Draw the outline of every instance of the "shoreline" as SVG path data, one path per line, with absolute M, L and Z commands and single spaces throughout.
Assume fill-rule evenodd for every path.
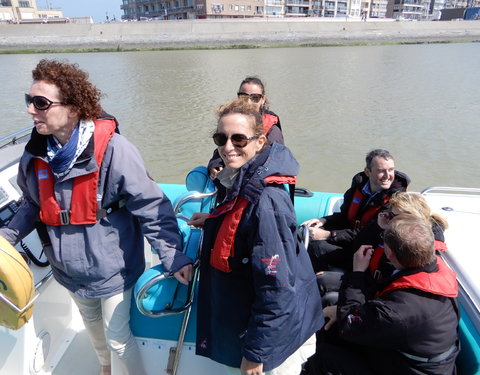
M 246 19 L 196 20 L 133 22 L 124 22 L 100 24 L 50 24 L 14 25 L 0 24 L 0 53 L 6 54 L 11 53 L 119 51 L 153 50 L 255 48 L 336 46 L 349 45 L 406 44 L 473 42 L 480 42 L 480 21 L 436 21 L 396 22 L 392 20 L 378 20 L 365 22 L 349 19 L 329 19 L 313 18 L 297 19 L 284 18 L 280 19 Z

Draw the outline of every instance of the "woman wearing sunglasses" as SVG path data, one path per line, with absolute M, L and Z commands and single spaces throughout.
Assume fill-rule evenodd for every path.
M 437 253 L 447 251 L 444 235 L 444 231 L 448 228 L 448 223 L 444 217 L 432 212 L 426 200 L 421 194 L 413 192 L 401 192 L 393 195 L 388 204 L 390 209 L 379 214 L 378 219 L 378 226 L 384 230 L 388 228 L 392 219 L 396 216 L 402 213 L 411 214 L 423 219 L 431 225 L 434 236 L 435 244 L 435 249 Z M 373 277 L 378 280 L 391 276 L 394 269 L 393 265 L 390 263 L 384 253 L 383 238 L 380 236 L 369 265 L 369 269 Z
M 315 350 L 315 333 L 323 324 L 322 308 L 314 274 L 306 249 L 298 239 L 295 212 L 288 193 L 283 184 L 293 182 L 300 166 L 286 147 L 276 143 L 269 145 L 263 131 L 262 118 L 255 106 L 240 100 L 221 107 L 218 112 L 218 123 L 213 139 L 225 167 L 218 175 L 215 182 L 223 198 L 205 221 L 201 257 L 196 352 L 224 365 L 227 374 L 271 374 L 299 375 L 302 364 Z
M 46 226 L 51 244 L 44 249 L 55 279 L 68 290 L 79 309 L 100 363 L 100 374 L 111 374 L 110 349 L 119 359 L 121 374 L 144 374 L 136 342 L 129 328 L 129 321 L 132 287 L 144 270 L 143 233 L 158 252 L 163 264 L 180 282 L 188 283 L 192 272 L 191 261 L 180 251 L 181 245 L 177 224 L 170 202 L 148 175 L 140 155 L 134 146 L 118 133 L 115 119 L 104 115 L 100 103 L 101 92 L 88 81 L 88 74 L 75 65 L 52 60 L 41 60 L 32 72 L 33 84 L 25 98 L 28 112 L 32 117 L 34 128 L 19 165 L 18 182 L 24 197 L 17 213 L 7 227 L 0 230 L 0 234 L 14 245 L 34 229 L 35 222 L 39 220 Z
M 284 140 L 279 117 L 268 109 L 268 100 L 265 91 L 265 86 L 261 79 L 253 76 L 248 76 L 241 83 L 237 95 L 238 99 L 249 103 L 255 107 L 262 116 L 263 129 L 263 133 L 267 138 L 270 143 L 276 142 L 277 143 L 284 144 Z M 208 165 L 211 177 L 215 178 L 216 174 L 224 167 L 223 162 L 215 149 L 215 151 Z

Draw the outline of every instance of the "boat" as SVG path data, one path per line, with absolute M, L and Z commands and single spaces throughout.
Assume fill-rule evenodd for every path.
M 33 276 L 34 293 L 31 299 L 22 306 L 18 306 L 5 296 L 6 285 L 0 279 L 0 308 L 9 308 L 20 314 L 33 306 L 33 315 L 20 329 L 0 328 L 0 373 L 5 375 L 50 374 L 58 375 L 96 373 L 99 365 L 87 336 L 77 309 L 65 289 L 54 280 L 47 260 L 43 255 L 41 243 L 37 234 L 33 232 L 15 247 L 28 264 Z M 198 266 L 193 280 L 189 286 L 183 286 L 174 279 L 165 276 L 155 254 L 147 250 L 145 253 L 147 268 L 136 284 L 131 310 L 131 328 L 136 337 L 147 373 L 166 375 L 206 374 L 211 375 L 223 374 L 223 367 L 208 359 L 195 355 L 196 285 L 198 278 Z M 480 262 L 474 235 L 480 226 L 480 188 L 429 187 L 422 191 L 434 212 L 440 213 L 449 221 L 449 228 L 445 233 L 449 251 L 442 255 L 447 264 L 456 272 L 460 289 L 458 300 L 461 312 L 460 331 L 461 351 L 457 361 L 458 375 L 480 374 L 480 275 L 476 268 Z M 210 210 L 215 191 L 207 176 L 205 167 L 199 167 L 192 170 L 183 184 L 160 184 L 161 188 L 173 203 L 184 242 L 184 251 L 195 261 L 198 256 L 202 235 L 201 230 L 186 225 L 189 216 L 194 212 Z M 31 131 L 30 126 L 0 139 L 0 225 L 6 225 L 15 212 L 21 193 L 16 181 L 18 162 Z M 305 189 L 296 189 L 295 204 L 298 224 L 312 217 L 322 217 L 339 209 L 342 201 L 342 193 L 310 192 Z

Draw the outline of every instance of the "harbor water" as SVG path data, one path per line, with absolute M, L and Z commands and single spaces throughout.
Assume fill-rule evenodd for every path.
M 23 94 L 29 90 L 32 70 L 41 58 L 54 58 L 76 63 L 90 74 L 90 78 L 105 94 L 102 103 L 105 110 L 119 119 L 121 132 L 138 147 L 144 158 L 150 173 L 159 183 L 182 183 L 187 172 L 195 166 L 207 163 L 215 147 L 210 137 L 215 128 L 215 107 L 235 98 L 240 81 L 248 75 L 257 75 L 265 81 L 271 110 L 279 115 L 286 142 L 301 165 L 298 185 L 317 191 L 344 192 L 349 185 L 353 174 L 363 169 L 365 153 L 374 148 L 386 148 L 394 155 L 397 168 L 407 173 L 412 179 L 411 190 L 417 191 L 430 186 L 480 187 L 480 103 L 478 99 L 480 88 L 480 46 L 476 43 L 441 44 L 223 50 L 196 50 L 67 54 L 28 54 L 0 55 L 1 75 L 0 136 L 31 124 L 31 117 L 26 113 Z

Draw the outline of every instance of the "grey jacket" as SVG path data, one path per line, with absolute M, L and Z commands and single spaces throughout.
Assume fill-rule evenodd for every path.
M 170 202 L 157 185 L 148 175 L 138 150 L 120 134 L 114 134 L 107 147 L 100 170 L 98 194 L 104 193 L 100 203 L 104 208 L 121 199 L 125 200 L 125 205 L 94 224 L 80 225 L 46 226 L 52 245 L 46 248 L 46 255 L 51 265 L 55 279 L 61 284 L 81 298 L 102 298 L 117 294 L 133 286 L 144 270 L 144 236 L 158 253 L 166 270 L 173 273 L 192 261 L 181 252 L 181 241 L 176 220 Z M 24 198 L 17 213 L 7 227 L 0 229 L 0 234 L 14 245 L 34 229 L 34 223 L 39 220 L 39 195 L 33 160 L 36 156 L 44 158 L 45 137 L 38 134 L 34 128 L 30 141 L 20 161 L 18 177 L 18 184 L 22 189 Z M 62 209 L 69 209 L 71 200 L 73 178 L 97 170 L 98 166 L 93 155 L 93 136 L 89 145 L 79 158 L 71 171 L 65 176 L 55 179 L 55 195 L 58 203 Z

